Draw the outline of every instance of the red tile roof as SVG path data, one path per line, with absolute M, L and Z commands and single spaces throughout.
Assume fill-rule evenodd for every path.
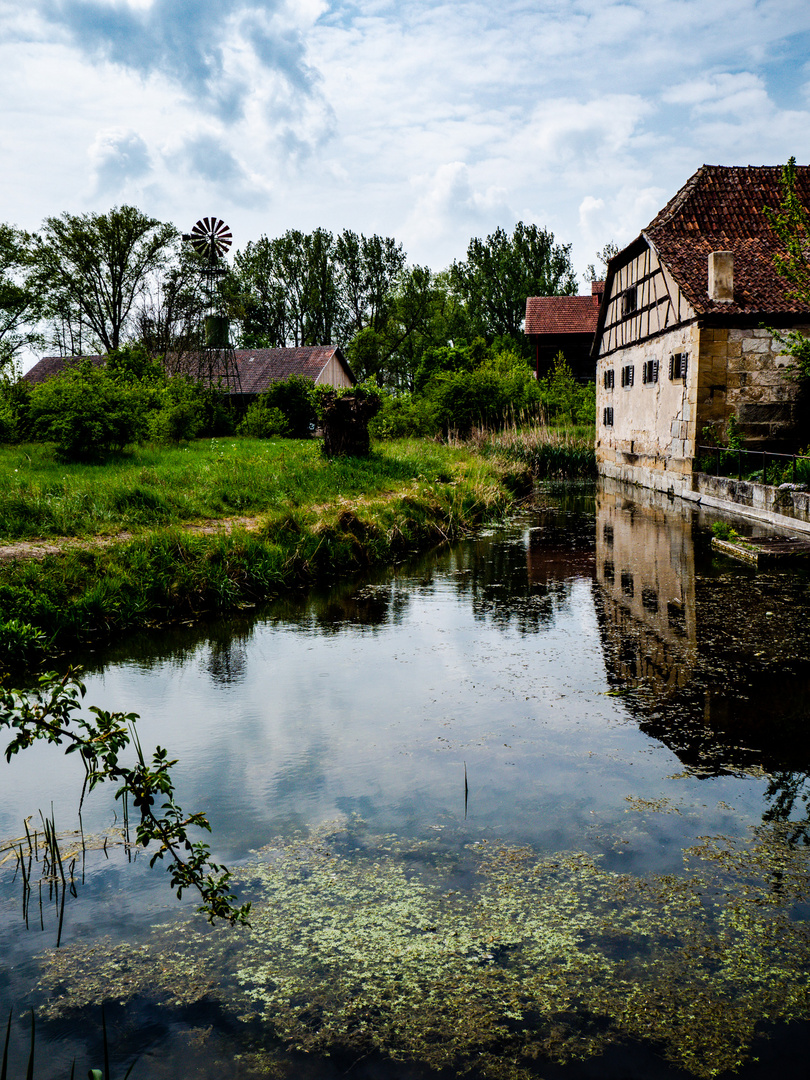
M 782 171 L 780 166 L 727 167 L 703 165 L 659 213 L 642 233 L 674 275 L 685 295 L 698 313 L 797 313 L 809 310 L 789 297 L 790 287 L 774 270 L 773 259 L 781 248 L 762 211 L 765 206 L 777 208 L 781 200 L 780 183 Z M 724 303 L 710 300 L 708 294 L 708 254 L 720 250 L 731 250 L 734 257 L 734 302 Z M 797 193 L 804 205 L 810 207 L 810 166 L 796 166 Z
M 596 328 L 599 309 L 599 295 L 594 293 L 590 296 L 548 296 L 527 298 L 524 334 L 557 334 L 586 333 L 593 334 Z
M 247 394 L 258 394 L 267 389 L 272 383 L 294 375 L 300 375 L 316 381 L 332 358 L 336 357 L 353 384 L 354 378 L 338 346 L 312 346 L 312 347 L 234 350 L 233 356 L 239 375 L 241 392 Z M 24 377 L 27 382 L 37 384 L 43 382 L 78 362 L 78 357 L 43 357 Z M 195 358 L 189 356 L 175 366 L 185 371 L 192 371 L 195 365 Z M 107 360 L 105 356 L 90 356 L 90 360 L 98 366 Z M 170 362 L 167 366 L 176 367 Z

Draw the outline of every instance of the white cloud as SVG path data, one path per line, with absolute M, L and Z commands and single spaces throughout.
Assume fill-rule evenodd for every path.
M 151 214 L 181 223 L 214 209 L 233 226 L 237 244 L 294 226 L 383 232 L 403 240 L 411 259 L 439 267 L 463 255 L 469 239 L 522 219 L 552 229 L 559 241 L 572 243 L 581 270 L 605 241 L 631 239 L 703 161 L 751 164 L 810 158 L 810 114 L 800 86 L 809 77 L 797 66 L 795 99 L 784 79 L 783 55 L 796 56 L 796 35 L 810 32 L 810 5 L 802 0 L 602 0 L 505 0 L 499 5 L 473 0 L 38 0 L 24 6 L 0 0 L 0 145 L 5 151 L 0 193 L 6 218 L 31 227 L 60 210 L 104 209 L 121 192 Z
M 88 151 L 93 175 L 93 191 L 98 194 L 116 194 L 130 181 L 140 179 L 151 170 L 151 161 L 147 144 L 136 131 L 114 128 L 98 132 Z

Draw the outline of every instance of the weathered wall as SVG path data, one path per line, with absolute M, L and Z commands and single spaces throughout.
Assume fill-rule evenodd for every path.
M 332 386 L 339 389 L 353 385 L 345 370 L 337 358 L 332 356 L 316 380 L 316 384 Z
M 797 408 L 798 384 L 786 376 L 791 357 L 784 355 L 768 330 L 759 328 L 705 329 L 700 334 L 699 371 L 697 402 L 697 423 L 699 442 L 705 442 L 704 428 L 711 427 L 720 441 L 725 441 L 729 416 L 735 415 L 740 425 L 740 432 L 749 448 L 768 447 L 776 450 L 790 437 L 799 420 Z
M 673 473 L 683 476 L 690 474 L 698 430 L 697 417 L 698 374 L 694 362 L 699 343 L 697 325 L 692 323 L 646 341 L 623 348 L 599 359 L 596 384 L 597 397 L 596 455 L 600 470 L 606 473 L 606 465 Z M 686 353 L 689 357 L 686 381 L 669 379 L 669 360 L 674 353 Z M 643 365 L 646 360 L 658 360 L 658 382 L 643 384 Z M 621 371 L 626 364 L 634 367 L 634 384 L 628 387 L 621 387 Z M 613 427 L 605 426 L 602 415 L 605 407 L 613 407 Z M 604 372 L 611 369 L 615 373 L 613 390 L 604 387 Z M 638 482 L 633 476 L 615 474 L 620 478 Z

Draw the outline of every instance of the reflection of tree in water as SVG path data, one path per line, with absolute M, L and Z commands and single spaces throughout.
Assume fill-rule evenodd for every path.
M 779 771 L 770 776 L 765 796 L 769 806 L 763 817 L 766 822 L 789 823 L 790 828 L 787 834 L 787 840 L 792 846 L 801 843 L 806 846 L 810 846 L 810 772 L 801 772 Z
M 410 601 L 411 589 L 408 584 L 386 578 L 377 581 L 345 582 L 337 583 L 328 590 L 278 600 L 264 612 L 264 621 L 274 625 L 289 623 L 330 636 L 348 630 L 355 634 L 359 628 L 373 630 L 384 626 L 400 624 Z
M 471 597 L 474 616 L 480 620 L 489 619 L 493 625 L 502 629 L 513 628 L 522 634 L 535 634 L 552 619 L 570 600 L 573 581 L 593 576 L 594 517 L 550 507 L 529 516 L 521 522 L 522 530 L 481 537 L 464 546 L 463 563 L 455 570 L 454 581 L 459 594 Z
M 226 635 L 210 638 L 208 656 L 205 667 L 215 684 L 228 685 L 236 685 L 244 681 L 247 665 L 247 643 L 250 638 L 240 635 Z

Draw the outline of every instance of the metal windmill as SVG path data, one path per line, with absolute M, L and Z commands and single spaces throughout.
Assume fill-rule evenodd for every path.
M 241 393 L 241 384 L 233 347 L 230 342 L 228 317 L 223 310 L 223 303 L 219 281 L 228 271 L 223 259 L 232 244 L 232 233 L 223 220 L 213 217 L 205 217 L 196 222 L 190 233 L 182 235 L 182 239 L 190 244 L 200 258 L 200 272 L 206 304 L 203 324 L 202 345 L 200 349 L 197 376 L 200 381 L 206 380 L 214 386 L 217 382 L 230 394 Z

